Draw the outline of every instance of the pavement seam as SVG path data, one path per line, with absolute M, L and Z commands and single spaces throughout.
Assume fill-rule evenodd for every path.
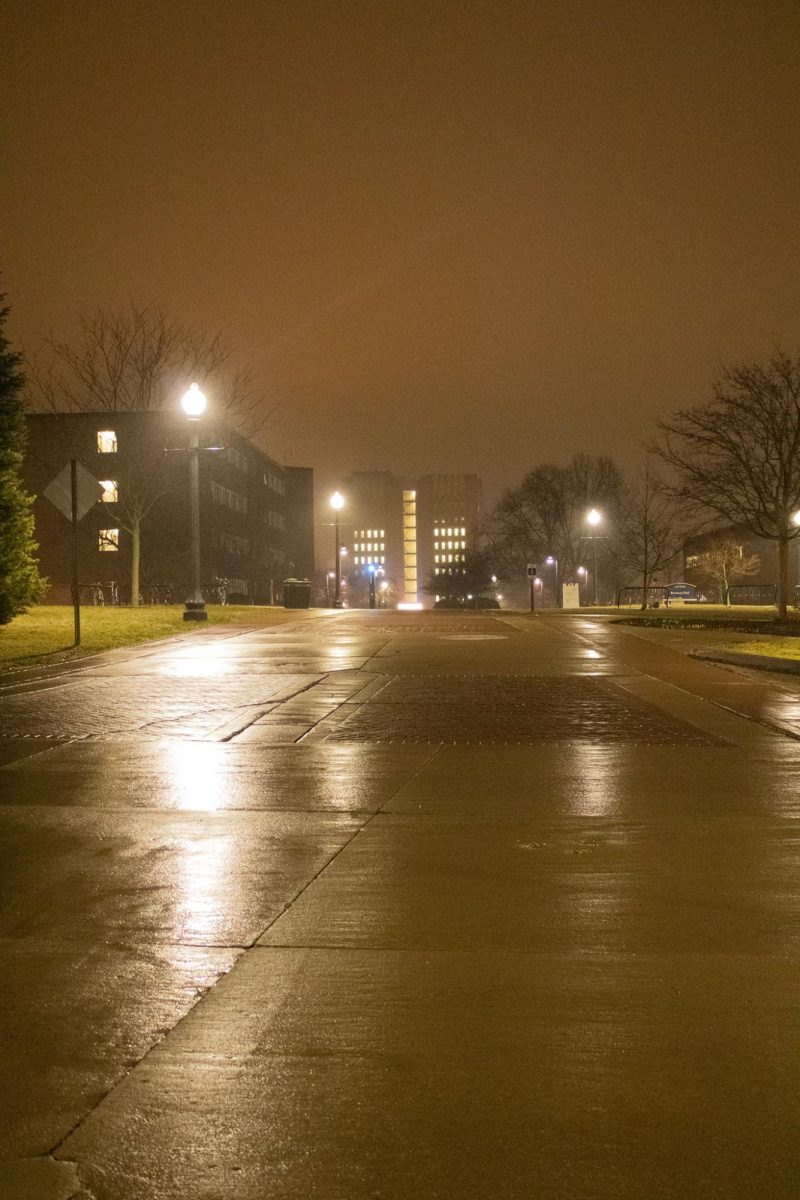
M 317 871 L 251 941 L 243 947 L 219 947 L 240 950 L 228 970 L 222 972 L 214 982 L 197 997 L 195 1001 L 178 1020 L 155 1041 L 135 1063 L 131 1064 L 121 1077 L 100 1097 L 96 1103 L 81 1116 L 48 1153 L 59 1161 L 74 1162 L 80 1179 L 80 1166 L 76 1160 L 57 1158 L 58 1151 L 79 1128 L 115 1093 L 117 1089 L 182 1023 L 204 1001 L 223 979 L 230 975 L 249 953 L 255 950 L 271 948 L 258 946 L 259 941 L 277 921 L 281 919 L 308 889 L 333 863 L 365 828 L 369 826 L 379 814 L 392 818 L 393 814 L 383 812 L 383 806 L 391 802 L 407 783 L 412 782 L 442 748 L 439 744 L 404 782 L 397 786 L 378 809 L 367 817 Z M 86 1200 L 94 1200 L 89 1193 Z
M 229 974 L 250 947 L 240 949 L 227 971 L 222 971 L 216 980 L 196 997 L 194 1002 L 173 1025 L 154 1041 L 136 1062 L 129 1065 L 120 1076 L 87 1111 L 82 1114 L 74 1124 L 47 1153 L 47 1157 L 51 1157 L 60 1162 L 70 1162 L 75 1164 L 80 1179 L 81 1171 L 79 1160 L 58 1157 L 58 1152 L 66 1142 L 104 1103 L 117 1089 L 149 1056 L 197 1006 L 223 978 Z M 206 948 L 204 943 L 189 943 L 193 948 Z M 229 948 L 209 944 L 209 948 Z M 165 943 L 169 945 L 182 945 L 185 943 Z M 87 1200 L 94 1200 L 90 1193 Z

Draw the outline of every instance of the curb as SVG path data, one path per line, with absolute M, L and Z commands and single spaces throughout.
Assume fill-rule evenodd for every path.
M 800 659 L 790 659 L 731 651 L 710 652 L 699 650 L 691 650 L 690 656 L 702 660 L 736 666 L 743 666 L 757 669 L 796 675 L 800 675 Z

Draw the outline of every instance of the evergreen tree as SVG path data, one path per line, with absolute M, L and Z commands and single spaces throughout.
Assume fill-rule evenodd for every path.
M 46 584 L 39 575 L 34 553 L 32 500 L 23 490 L 21 477 L 26 435 L 23 397 L 24 379 L 21 368 L 21 356 L 10 349 L 4 330 L 9 308 L 3 305 L 0 309 L 0 626 L 40 598 Z

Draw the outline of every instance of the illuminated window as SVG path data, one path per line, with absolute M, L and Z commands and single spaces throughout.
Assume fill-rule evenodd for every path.
M 97 431 L 97 450 L 101 453 L 116 453 L 117 449 L 117 439 L 115 431 L 109 430 Z
M 119 551 L 119 529 L 100 529 L 98 532 L 98 550 L 102 552 L 115 551 Z
M 103 489 L 101 499 L 103 502 L 114 503 L 118 501 L 118 488 L 117 481 L 111 480 L 101 480 L 100 484 Z
M 385 537 L 385 531 L 386 530 L 382 529 L 380 531 L 380 537 L 383 538 Z

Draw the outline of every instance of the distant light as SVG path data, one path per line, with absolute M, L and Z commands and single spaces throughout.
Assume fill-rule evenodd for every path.
M 336 491 L 330 498 L 330 506 L 337 511 L 341 510 L 344 506 L 345 502 L 344 498 L 340 492 Z
M 800 527 L 800 509 L 793 514 L 791 519 L 793 524 Z
M 586 519 L 589 524 L 593 526 L 597 526 L 601 522 L 602 518 L 601 514 L 596 509 L 592 508 L 588 513 Z
M 582 566 L 578 566 L 577 569 L 577 574 L 580 575 L 584 575 L 588 572 L 586 568 Z
M 341 545 L 340 548 L 340 556 L 346 556 L 348 553 L 348 549 L 345 545 Z
M 545 561 L 547 565 L 552 565 L 555 563 L 555 558 L 551 555 L 547 557 Z
M 186 415 L 191 419 L 196 419 L 200 417 L 206 409 L 207 403 L 207 398 L 196 383 L 193 382 L 181 399 L 181 405 Z
M 503 597 L 503 595 L 499 593 L 496 594 L 496 598 L 498 601 L 502 601 Z
M 384 591 L 388 590 L 389 586 L 389 585 L 388 581 L 383 581 L 380 586 L 380 590 Z
M 402 602 L 397 605 L 398 610 L 413 611 L 418 611 L 422 610 L 423 605 L 419 602 Z
M 496 583 L 497 581 L 497 576 L 493 574 L 491 577 L 491 581 L 492 583 Z
M 473 595 L 468 593 L 466 598 L 469 600 L 471 600 L 473 599 Z
M 328 571 L 327 574 L 328 578 L 332 578 L 331 579 L 335 577 L 335 572 L 333 571 Z

